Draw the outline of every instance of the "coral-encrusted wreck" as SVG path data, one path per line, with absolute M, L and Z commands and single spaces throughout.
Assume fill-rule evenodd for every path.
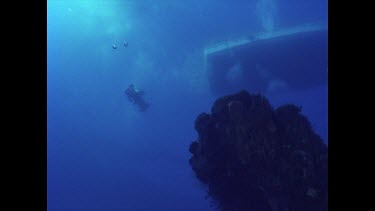
M 293 105 L 285 105 L 273 110 L 267 99 L 260 95 L 252 95 L 245 91 L 220 98 L 214 103 L 210 114 L 203 113 L 198 116 L 195 123 L 195 128 L 199 135 L 198 140 L 192 143 L 189 150 L 193 155 L 189 161 L 199 180 L 208 186 L 208 195 L 216 201 L 220 210 L 225 211 L 322 211 L 327 210 L 328 193 L 327 181 L 328 171 L 327 167 L 328 149 L 319 136 L 313 131 L 309 122 L 300 112 L 300 108 Z

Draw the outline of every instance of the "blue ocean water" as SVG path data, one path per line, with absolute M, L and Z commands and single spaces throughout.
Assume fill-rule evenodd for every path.
M 327 0 L 192 0 L 186 1 L 170 0 L 47 0 L 47 78 L 48 126 L 47 131 L 48 211 L 117 211 L 174 210 L 185 211 L 215 210 L 205 198 L 205 188 L 199 183 L 189 165 L 189 144 L 198 137 L 193 127 L 196 116 L 202 112 L 208 112 L 217 97 L 211 94 L 205 74 L 203 52 L 205 47 L 220 40 L 229 39 L 245 34 L 280 29 L 313 22 L 327 23 Z M 327 84 L 302 91 L 294 91 L 266 96 L 274 107 L 286 103 L 294 103 L 302 106 L 302 112 L 311 120 L 314 130 L 327 142 L 327 88 Z M 146 92 L 145 96 L 152 106 L 145 112 L 139 112 L 128 100 L 123 91 L 132 83 Z M 126 48 L 123 44 L 124 40 L 129 44 Z

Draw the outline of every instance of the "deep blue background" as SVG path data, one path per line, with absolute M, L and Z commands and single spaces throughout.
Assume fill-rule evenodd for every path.
M 272 25 L 275 30 L 313 22 L 327 22 L 327 0 L 260 0 L 272 6 L 262 10 L 257 10 L 259 1 L 246 0 L 127 0 L 79 0 L 73 1 L 48 0 L 48 44 L 48 129 L 48 211 L 102 211 L 116 211 L 173 210 L 186 211 L 212 210 L 209 200 L 205 200 L 205 190 L 196 179 L 188 163 L 189 156 L 188 145 L 198 137 L 193 126 L 195 118 L 200 112 L 209 112 L 215 97 L 210 93 L 204 73 L 203 58 L 204 47 L 218 41 L 256 32 L 267 30 L 261 20 L 271 14 Z M 284 103 L 295 103 L 303 106 L 303 113 L 310 118 L 315 129 L 327 143 L 327 85 L 309 90 L 268 96 L 275 107 Z M 139 113 L 123 95 L 123 91 L 131 83 L 135 83 L 137 87 L 145 90 L 147 99 L 153 104 L 146 113 Z M 124 39 L 130 44 L 126 49 L 122 44 Z M 113 44 L 119 45 L 117 50 L 112 49 Z

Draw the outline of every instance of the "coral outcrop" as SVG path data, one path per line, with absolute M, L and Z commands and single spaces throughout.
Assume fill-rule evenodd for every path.
M 203 113 L 196 118 L 195 128 L 198 133 L 198 139 L 191 143 L 189 150 L 192 154 L 189 162 L 198 179 L 208 187 L 208 195 L 217 202 L 218 208 L 223 211 L 321 211 L 328 210 L 327 205 L 328 149 L 321 139 L 313 130 L 307 118 L 301 114 L 301 109 L 294 105 L 284 105 L 274 110 L 267 99 L 260 95 L 254 95 L 244 91 L 217 99 L 211 110 L 211 114 Z

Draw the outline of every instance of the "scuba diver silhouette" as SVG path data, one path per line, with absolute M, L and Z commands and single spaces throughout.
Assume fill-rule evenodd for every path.
M 139 107 L 140 111 L 144 111 L 147 110 L 150 105 L 150 104 L 146 102 L 143 98 L 144 94 L 144 91 L 136 89 L 134 85 L 135 84 L 130 84 L 128 88 L 125 90 L 125 94 L 128 96 L 128 100 Z

